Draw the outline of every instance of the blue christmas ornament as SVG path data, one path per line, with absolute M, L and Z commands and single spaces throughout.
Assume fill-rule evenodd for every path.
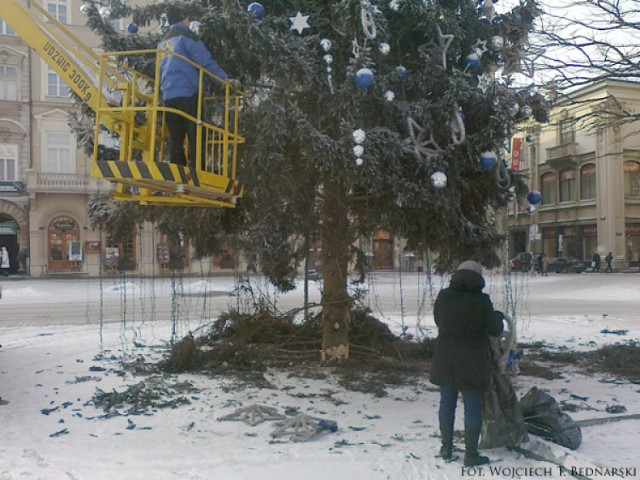
M 534 142 L 535 138 L 534 134 L 530 133 L 526 135 L 526 140 L 529 144 L 530 143 Z
M 250 4 L 247 8 L 247 12 L 251 15 L 258 20 L 260 20 L 264 18 L 265 14 L 265 10 L 262 4 L 258 3 L 259 2 L 255 2 Z
M 481 65 L 481 61 L 480 56 L 476 53 L 475 52 L 466 56 L 465 61 L 466 66 L 473 70 L 477 70 Z
M 399 79 L 401 80 L 405 80 L 407 78 L 408 72 L 407 74 L 407 70 L 404 66 L 400 65 L 395 68 L 395 72 Z
M 374 81 L 374 75 L 372 70 L 368 68 L 362 68 L 356 72 L 355 80 L 357 85 L 363 88 L 367 88 L 373 85 Z
M 540 192 L 538 191 L 533 190 L 528 194 L 527 198 L 528 202 L 532 204 L 533 205 L 539 204 L 542 200 L 542 196 Z
M 132 34 L 134 34 L 138 32 L 138 26 L 136 23 L 130 22 L 127 27 L 127 31 Z
M 490 169 L 494 168 L 497 164 L 497 155 L 492 151 L 486 151 L 481 153 L 479 161 L 480 165 L 483 169 Z

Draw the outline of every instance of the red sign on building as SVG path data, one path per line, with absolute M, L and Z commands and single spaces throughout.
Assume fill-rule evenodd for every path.
M 512 150 L 511 167 L 513 170 L 519 171 L 521 167 L 522 153 L 522 138 L 513 138 Z

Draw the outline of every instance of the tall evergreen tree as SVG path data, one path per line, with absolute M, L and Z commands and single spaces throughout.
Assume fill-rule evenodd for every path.
M 353 247 L 358 239 L 369 238 L 379 228 L 406 239 L 409 248 L 437 252 L 437 266 L 442 271 L 471 256 L 489 266 L 499 265 L 497 250 L 502 239 L 496 230 L 495 214 L 514 194 L 515 181 L 504 160 L 504 151 L 517 122 L 531 115 L 544 122 L 547 114 L 543 96 L 532 89 L 512 87 L 512 75 L 528 71 L 527 38 L 539 11 L 536 0 L 523 0 L 512 8 L 495 6 L 493 1 L 455 0 L 283 0 L 249 4 L 235 0 L 204 1 L 190 5 L 193 20 L 201 22 L 201 37 L 229 76 L 240 80 L 247 95 L 241 118 L 242 132 L 248 141 L 242 148 L 239 173 L 247 188 L 237 213 L 246 251 L 258 259 L 262 269 L 282 289 L 292 288 L 289 279 L 311 245 L 320 242 L 324 285 L 322 301 L 323 359 L 347 359 L 350 297 L 348 287 L 350 261 L 362 265 L 365 254 Z M 160 32 L 134 38 L 119 36 L 93 8 L 90 23 L 103 37 L 105 50 L 124 50 L 155 45 Z M 168 3 L 159 3 L 132 10 L 114 1 L 111 16 L 131 15 L 139 25 L 159 18 Z M 218 215 L 207 209 L 189 217 Z

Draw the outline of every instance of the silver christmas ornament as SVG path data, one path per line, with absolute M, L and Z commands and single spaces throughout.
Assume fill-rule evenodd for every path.
M 302 35 L 305 29 L 311 28 L 308 22 L 309 15 L 303 15 L 299 10 L 295 17 L 288 17 L 291 24 L 290 30 L 297 30 L 298 34 Z
M 323 56 L 323 59 L 326 64 L 329 65 L 333 62 L 333 56 L 329 54 L 327 54 Z
M 387 43 L 381 43 L 379 46 L 379 50 L 381 54 L 386 55 L 390 52 L 390 45 Z
M 394 100 L 395 98 L 395 94 L 392 90 L 388 90 L 384 93 L 384 97 L 386 101 L 390 102 Z
M 359 145 L 363 144 L 366 138 L 366 132 L 362 129 L 357 129 L 353 131 L 352 136 L 354 143 L 358 144 Z
M 526 208 L 526 212 L 530 215 L 531 215 L 536 211 L 536 207 L 532 205 L 528 205 Z
M 361 157 L 364 153 L 364 149 L 362 145 L 357 145 L 353 147 L 353 152 L 356 157 Z
M 325 38 L 320 41 L 321 48 L 326 52 L 327 52 L 331 49 L 332 45 L 332 44 L 331 40 Z
M 355 160 L 355 164 L 358 166 L 362 166 L 364 162 L 364 161 L 361 157 L 357 157 Z
M 518 104 L 518 103 L 513 102 L 509 107 L 509 109 L 508 111 L 509 115 L 514 116 L 517 114 L 520 108 Z
M 524 105 L 521 110 L 521 113 L 525 118 L 530 116 L 532 113 L 532 108 L 528 105 Z
M 431 182 L 434 187 L 439 189 L 444 188 L 447 184 L 447 175 L 442 172 L 437 172 L 433 173 L 431 176 Z
M 190 30 L 194 32 L 197 35 L 199 35 L 202 27 L 202 23 L 198 21 L 191 21 L 189 25 Z
M 82 14 L 87 15 L 89 14 L 91 7 L 91 5 L 87 3 L 85 3 L 80 6 L 80 10 Z
M 493 20 L 496 14 L 496 13 L 493 0 L 485 0 L 483 4 L 482 5 L 481 9 L 483 13 L 489 20 Z
M 501 50 L 504 46 L 504 39 L 501 35 L 496 35 L 491 38 L 491 42 L 490 44 L 492 49 L 495 51 Z
M 107 18 L 111 16 L 111 10 L 110 8 L 106 6 L 102 6 L 101 8 L 100 6 L 99 12 L 100 16 L 104 18 Z
M 389 8 L 394 11 L 399 11 L 400 7 L 400 1 L 398 0 L 391 0 L 389 3 Z

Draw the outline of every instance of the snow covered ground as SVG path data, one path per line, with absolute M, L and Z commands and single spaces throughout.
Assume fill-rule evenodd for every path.
M 529 459 L 505 448 L 485 451 L 494 461 L 488 468 L 465 469 L 460 462 L 445 463 L 434 456 L 439 446 L 437 423 L 438 391 L 424 379 L 416 384 L 388 388 L 385 398 L 343 389 L 327 368 L 323 379 L 301 379 L 276 370 L 267 373 L 268 385 L 239 388 L 231 378 L 208 378 L 194 375 L 140 376 L 122 363 L 149 362 L 162 356 L 172 335 L 181 336 L 216 317 L 218 312 L 247 302 L 246 297 L 228 295 L 236 286 L 233 278 L 152 279 L 120 278 L 81 280 L 3 279 L 0 303 L 0 441 L 0 480 L 20 479 L 65 480 L 265 479 L 269 480 L 334 479 L 400 480 L 478 478 L 573 478 L 550 462 Z M 515 315 L 520 342 L 542 341 L 557 349 L 592 350 L 606 344 L 640 339 L 640 274 L 582 274 L 506 277 L 487 274 L 487 287 L 497 307 Z M 523 446 L 590 478 L 640 478 L 640 420 L 628 420 L 583 428 L 583 443 L 575 452 L 533 437 Z M 413 273 L 376 273 L 367 285 L 369 306 L 395 330 L 418 335 L 436 336 L 431 315 L 431 301 L 448 279 Z M 519 375 L 514 383 L 520 397 L 536 384 L 556 398 L 580 407 L 570 415 L 575 420 L 611 417 L 606 408 L 624 406 L 627 414 L 640 413 L 640 385 L 602 375 L 586 375 L 564 365 L 561 378 L 549 380 Z M 97 392 L 122 392 L 141 381 L 162 386 L 190 402 L 140 415 L 123 413 L 108 417 L 90 401 Z M 219 420 L 245 406 L 267 406 L 289 419 L 300 413 L 337 424 L 338 429 L 308 442 L 293 442 L 287 437 L 273 437 L 275 420 L 252 426 L 241 421 Z M 274 300 L 283 309 L 301 305 L 302 288 Z M 593 474 L 595 467 L 625 468 L 605 476 Z M 272 293 L 263 283 L 252 281 L 253 294 Z M 318 284 L 310 285 L 310 302 L 319 300 Z M 600 332 L 628 330 L 624 336 Z M 456 429 L 462 430 L 461 407 Z M 188 381 L 193 388 L 182 390 Z

